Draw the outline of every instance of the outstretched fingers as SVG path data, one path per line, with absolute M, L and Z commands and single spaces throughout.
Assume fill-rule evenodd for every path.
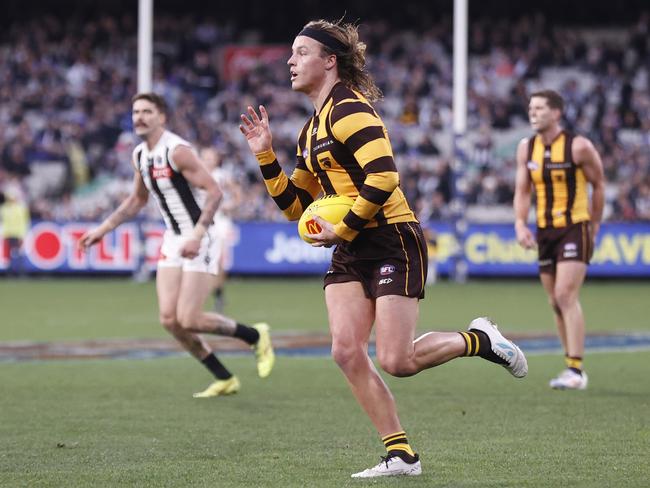
M 268 113 L 263 105 L 260 105 L 259 108 L 263 123 L 264 122 L 267 126 L 269 122 L 269 120 Z
M 261 122 L 260 118 L 255 110 L 252 106 L 248 106 L 248 112 L 252 120 L 255 125 L 259 125 Z

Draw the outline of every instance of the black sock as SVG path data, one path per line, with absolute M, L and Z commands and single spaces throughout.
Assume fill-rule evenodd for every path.
M 489 338 L 485 333 L 479 330 L 472 330 L 467 332 L 459 332 L 465 341 L 465 351 L 464 356 L 478 356 L 489 361 L 499 364 L 506 364 L 505 360 L 495 354 L 492 350 Z
M 419 456 L 416 452 L 413 456 L 404 451 L 396 450 L 390 450 L 392 451 L 388 451 L 388 456 L 395 456 L 399 457 L 405 462 L 409 464 L 413 464 L 419 460 Z
M 201 361 L 204 365 L 217 379 L 224 380 L 228 379 L 233 376 L 219 360 L 213 352 L 205 358 Z
M 214 310 L 218 312 L 220 312 L 223 310 L 225 301 L 224 298 L 224 293 L 223 288 L 217 288 L 214 293 Z
M 251 345 L 256 344 L 259 339 L 259 332 L 255 328 L 238 323 L 237 322 L 234 337 L 241 339 Z

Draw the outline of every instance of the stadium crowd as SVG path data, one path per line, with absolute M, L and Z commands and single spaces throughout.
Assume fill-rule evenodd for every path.
M 531 133 L 527 121 L 527 93 L 542 87 L 557 89 L 566 99 L 565 126 L 591 138 L 602 156 L 607 180 L 606 220 L 650 220 L 650 14 L 644 13 L 635 24 L 607 29 L 552 26 L 540 13 L 512 21 L 477 20 L 470 24 L 469 46 L 470 58 L 468 133 L 462 142 L 466 174 L 459 183 L 471 207 L 483 209 L 481 218 L 494 219 L 501 215 L 488 209 L 511 207 L 515 169 L 514 155 L 517 139 Z M 130 190 L 132 176 L 131 151 L 137 141 L 130 128 L 131 97 L 136 93 L 137 38 L 135 17 L 105 15 L 91 21 L 48 16 L 11 24 L 0 37 L 0 189 L 21 192 L 35 218 L 87 220 L 101 219 Z M 244 69 L 227 63 L 227 46 L 258 46 L 264 43 L 263 33 L 241 30 L 213 19 L 158 15 L 154 24 L 154 91 L 164 95 L 174 110 L 168 127 L 200 147 L 215 146 L 222 154 L 222 165 L 231 176 L 233 218 L 241 220 L 274 220 L 282 218 L 265 190 L 255 162 L 238 130 L 239 114 L 249 105 L 266 104 L 273 121 L 276 153 L 288 172 L 293 166 L 297 133 L 312 110 L 304 98 L 291 92 L 286 64 L 292 39 L 289 35 L 284 46 L 274 46 L 276 56 Z M 389 129 L 404 191 L 421 220 L 447 218 L 453 191 L 451 163 L 452 41 L 451 23 L 446 19 L 421 32 L 392 30 L 388 22 L 362 24 L 361 32 L 369 51 L 369 68 L 386 97 L 377 107 Z

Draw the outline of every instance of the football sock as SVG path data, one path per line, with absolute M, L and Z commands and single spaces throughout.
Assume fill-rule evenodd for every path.
M 228 379 L 233 376 L 219 360 L 213 352 L 205 358 L 201 361 L 204 365 L 217 379 L 224 380 Z
M 235 332 L 233 336 L 237 338 L 241 339 L 250 345 L 256 344 L 259 339 L 259 332 L 254 328 L 238 323 L 237 322 Z
M 582 375 L 583 366 L 583 362 L 582 357 L 573 357 L 568 355 L 565 357 L 565 361 L 567 368 L 578 374 Z
M 224 292 L 223 288 L 220 287 L 215 290 L 214 295 L 215 300 L 214 305 L 214 310 L 219 311 L 223 310 L 225 301 L 224 298 Z
M 407 463 L 412 463 L 417 461 L 417 456 L 409 444 L 405 432 L 402 431 L 382 437 L 382 440 L 385 446 L 387 453 L 398 456 Z
M 464 356 L 478 356 L 489 361 L 499 364 L 506 364 L 505 360 L 495 354 L 492 350 L 489 337 L 483 331 L 470 331 L 466 332 L 459 332 L 465 341 L 465 349 Z

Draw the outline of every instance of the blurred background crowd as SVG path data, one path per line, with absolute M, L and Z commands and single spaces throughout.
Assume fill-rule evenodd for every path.
M 605 218 L 611 221 L 650 220 L 650 16 L 646 11 L 628 25 L 604 28 L 598 26 L 570 27 L 553 24 L 542 14 L 522 15 L 517 21 L 472 20 L 469 31 L 469 129 L 463 144 L 466 172 L 460 183 L 468 202 L 468 214 L 471 220 L 511 221 L 516 145 L 520 138 L 531 134 L 527 121 L 527 94 L 539 88 L 555 88 L 566 98 L 565 127 L 591 138 L 602 156 L 607 182 Z M 140 141 L 131 133 L 130 100 L 136 92 L 137 21 L 134 14 L 105 14 L 86 19 L 48 15 L 9 22 L 0 35 L 0 190 L 25 200 L 34 219 L 97 220 L 111 212 L 130 190 L 134 171 L 130 160 L 133 147 Z M 282 220 L 273 202 L 266 195 L 257 165 L 238 129 L 239 115 L 249 105 L 265 104 L 271 117 L 276 154 L 288 173 L 294 165 L 297 133 L 313 110 L 306 97 L 291 92 L 286 61 L 295 32 L 288 32 L 283 42 L 265 37 L 263 29 L 244 29 L 212 17 L 158 13 L 154 25 L 154 91 L 164 95 L 173 110 L 168 127 L 200 148 L 213 147 L 220 153 L 222 169 L 229 175 L 231 212 L 237 220 Z M 403 190 L 422 221 L 447 218 L 452 190 L 452 23 L 448 17 L 406 30 L 393 28 L 386 21 L 361 19 L 361 36 L 368 46 L 368 67 L 385 96 L 376 106 L 389 130 Z M 261 61 L 241 66 L 231 46 L 263 47 Z M 149 216 L 159 217 L 151 206 Z

